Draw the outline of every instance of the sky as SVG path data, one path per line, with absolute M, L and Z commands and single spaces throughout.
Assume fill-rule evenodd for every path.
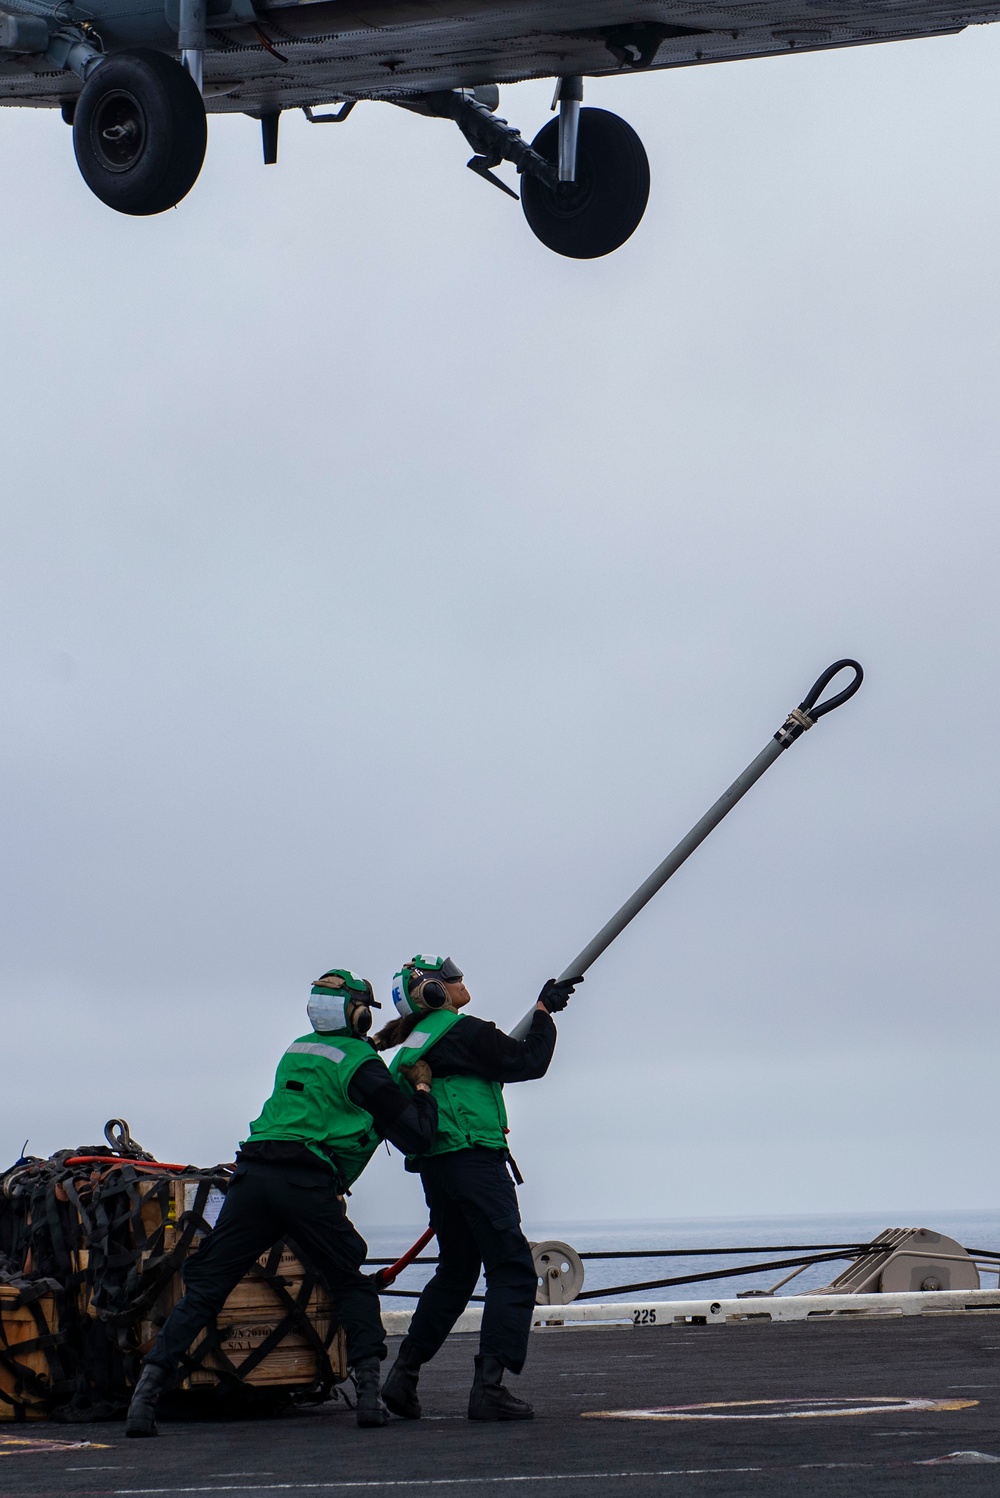
M 644 138 L 654 178 L 646 219 L 621 252 L 593 263 L 556 258 L 531 237 L 518 206 L 464 169 L 469 150 L 453 125 L 367 104 L 334 132 L 285 116 L 278 167 L 261 166 L 258 126 L 243 117 L 213 117 L 203 177 L 178 210 L 144 221 L 115 216 L 86 191 L 58 114 L 7 109 L 0 117 L 0 406 L 5 434 L 0 522 L 0 989 L 4 1045 L 0 1159 L 100 1142 L 105 1119 L 120 1115 L 157 1158 L 208 1165 L 228 1159 L 267 1095 L 280 1051 L 303 1030 L 310 980 L 333 965 L 369 975 L 387 1004 L 392 971 L 417 950 L 450 953 L 466 972 L 476 1012 L 509 1027 L 753 757 L 829 661 L 853 654 L 868 673 L 861 694 L 794 745 L 594 968 L 563 1017 L 550 1075 L 507 1092 L 525 1217 L 550 1221 L 984 1208 L 996 1205 L 998 488 L 1000 352 L 1000 29 L 974 28 L 957 37 L 588 82 L 586 102 L 623 113 Z M 358 1224 L 421 1224 L 419 1184 L 381 1153 L 351 1197 Z M 501 110 L 530 137 L 548 117 L 549 83 L 504 89 Z

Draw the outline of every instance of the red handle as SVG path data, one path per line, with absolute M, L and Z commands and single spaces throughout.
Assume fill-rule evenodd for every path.
M 393 1283 L 400 1273 L 413 1262 L 435 1235 L 432 1227 L 429 1227 L 412 1247 L 395 1263 L 377 1272 L 373 1277 L 379 1288 L 384 1288 Z

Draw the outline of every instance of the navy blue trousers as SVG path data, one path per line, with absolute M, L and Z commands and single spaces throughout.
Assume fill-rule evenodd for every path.
M 225 1300 L 257 1258 L 282 1238 L 288 1238 L 307 1256 L 326 1282 L 336 1315 L 345 1332 L 348 1363 L 371 1357 L 384 1358 L 386 1351 L 378 1295 L 372 1280 L 359 1269 L 367 1257 L 367 1244 L 348 1219 L 332 1173 L 292 1171 L 277 1164 L 238 1164 L 214 1230 L 184 1266 L 185 1295 L 172 1310 L 146 1361 L 173 1373 L 193 1339 L 222 1308 Z
M 514 1374 L 520 1373 L 526 1359 L 537 1281 L 531 1252 L 521 1229 L 516 1192 L 502 1152 L 476 1148 L 423 1158 L 419 1167 L 432 1226 L 439 1244 L 439 1265 L 420 1296 L 406 1340 L 423 1362 L 431 1359 L 439 1349 L 473 1295 L 481 1270 L 485 1269 L 486 1291 L 479 1352 L 496 1357 Z

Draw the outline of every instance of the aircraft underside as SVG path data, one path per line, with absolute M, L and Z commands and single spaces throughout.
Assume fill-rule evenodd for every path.
M 393 100 L 410 93 L 575 74 L 588 76 L 684 66 L 951 33 L 1000 18 L 1000 4 L 971 10 L 938 3 L 830 3 L 826 0 L 774 0 L 768 4 L 689 5 L 642 0 L 571 0 L 567 3 L 504 4 L 489 0 L 394 0 L 348 5 L 321 0 L 257 7 L 253 24 L 213 23 L 217 0 L 208 9 L 209 45 L 203 62 L 208 112 L 247 112 L 275 106 L 286 109 L 356 98 Z M 31 58 L 0 64 L 0 103 L 57 107 L 80 88 L 79 80 Z M 162 13 L 115 11 L 104 21 L 101 2 L 87 9 L 109 46 L 177 46 Z
M 280 112 L 299 107 L 318 122 L 344 117 L 357 101 L 385 101 L 420 114 L 453 119 L 475 151 L 469 166 L 506 193 L 511 191 L 492 171 L 503 160 L 517 166 L 525 215 L 535 235 L 558 253 L 582 259 L 605 254 L 627 240 L 641 218 L 649 188 L 648 162 L 636 133 L 615 115 L 582 106 L 584 78 L 947 34 L 1000 18 L 1000 2 L 968 11 L 937 1 L 769 0 L 727 5 L 668 3 L 663 0 L 539 0 L 517 3 L 482 0 L 310 0 L 264 6 L 259 0 L 172 0 L 129 9 L 114 0 L 95 0 L 85 8 L 68 0 L 0 0 L 0 104 L 58 108 L 73 129 L 78 164 L 87 183 L 104 202 L 124 213 L 147 215 L 175 205 L 194 185 L 205 153 L 205 113 L 246 113 L 261 121 L 265 163 L 276 162 Z M 559 115 L 529 144 L 497 114 L 496 86 L 535 78 L 560 79 Z

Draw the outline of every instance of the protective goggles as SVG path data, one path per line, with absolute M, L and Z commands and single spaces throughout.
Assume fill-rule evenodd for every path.
M 423 973 L 431 974 L 446 983 L 461 981 L 465 974 L 450 957 L 429 956 L 417 954 L 407 966 L 418 969 Z

